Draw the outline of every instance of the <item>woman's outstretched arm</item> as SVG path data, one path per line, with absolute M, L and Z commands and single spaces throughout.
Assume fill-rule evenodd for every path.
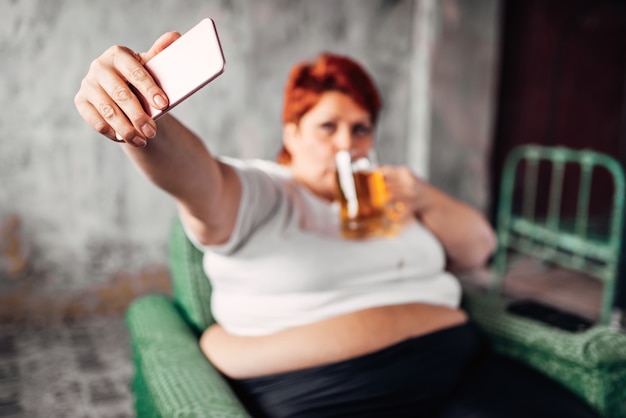
M 75 98 L 75 105 L 83 119 L 97 131 L 112 140 L 122 138 L 124 143 L 120 145 L 139 170 L 156 185 L 174 197 L 184 222 L 199 241 L 205 245 L 225 242 L 229 237 L 235 222 L 240 198 L 241 186 L 237 176 L 233 169 L 214 158 L 198 137 L 190 130 L 170 115 L 163 116 L 157 123 L 145 112 L 130 85 L 151 101 L 154 108 L 163 109 L 167 107 L 167 98 L 145 68 L 143 64 L 178 38 L 181 34 L 170 32 L 160 37 L 146 53 L 138 54 L 123 46 L 115 46 L 108 49 L 99 57 L 92 62 Z

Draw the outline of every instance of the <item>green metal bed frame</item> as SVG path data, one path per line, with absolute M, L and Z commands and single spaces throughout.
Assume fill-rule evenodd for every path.
M 498 215 L 498 233 L 499 247 L 494 259 L 495 279 L 493 283 L 493 290 L 500 292 L 508 266 L 508 254 L 510 250 L 586 274 L 602 282 L 604 290 L 599 323 L 608 324 L 612 313 L 618 274 L 624 215 L 624 173 L 619 163 L 608 155 L 588 150 L 574 150 L 561 147 L 548 147 L 529 145 L 515 148 L 509 155 L 506 161 L 501 185 Z M 590 234 L 589 208 L 593 173 L 602 168 L 612 175 L 614 191 L 610 211 L 606 215 L 609 222 L 607 233 L 600 236 Z M 581 168 L 575 220 L 561 219 L 561 207 L 564 175 L 567 165 L 575 165 Z M 536 209 L 539 166 L 541 162 L 549 162 L 551 169 L 547 214 L 542 220 L 537 217 Z M 515 182 L 521 163 L 525 163 L 526 167 L 523 179 L 523 192 L 521 213 L 515 213 L 513 209 Z

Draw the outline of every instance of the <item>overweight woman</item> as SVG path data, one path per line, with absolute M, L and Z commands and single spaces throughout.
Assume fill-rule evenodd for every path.
M 142 65 L 181 35 L 171 32 L 159 38 L 147 52 L 138 54 L 122 46 L 113 46 L 93 61 L 74 100 L 80 115 L 96 130 L 113 141 L 118 133 L 125 153 L 150 180 L 174 199 L 189 239 L 204 252 L 204 267 L 213 287 L 211 304 L 217 323 L 206 330 L 199 341 L 202 351 L 227 379 L 254 417 L 439 417 L 592 416 L 586 407 L 550 381 L 488 352 L 460 306 L 461 289 L 452 271 L 484 265 L 497 244 L 491 227 L 479 212 L 426 183 L 404 166 L 382 167 L 389 201 L 405 209 L 404 221 L 395 235 L 347 239 L 341 236 L 337 194 L 335 156 L 340 150 L 365 152 L 373 147 L 381 100 L 374 82 L 360 64 L 347 57 L 326 53 L 292 68 L 284 92 L 282 148 L 276 161 L 242 160 L 214 156 L 194 133 L 169 114 L 155 122 L 147 115 L 129 85 L 151 100 L 154 108 L 165 109 L 169 100 Z M 503 384 L 514 382 L 507 395 L 492 397 Z

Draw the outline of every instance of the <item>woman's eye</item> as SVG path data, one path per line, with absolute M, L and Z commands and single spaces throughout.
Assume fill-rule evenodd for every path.
M 353 132 L 356 136 L 367 136 L 371 134 L 372 132 L 372 127 L 368 125 L 360 124 L 359 124 L 355 126 L 354 125 Z
M 335 131 L 336 127 L 335 123 L 329 122 L 327 122 L 320 125 L 321 130 L 322 130 L 327 133 L 331 133 Z

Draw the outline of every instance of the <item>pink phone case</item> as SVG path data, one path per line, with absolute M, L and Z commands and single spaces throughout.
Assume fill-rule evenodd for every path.
M 225 61 L 214 21 L 209 18 L 205 18 L 145 64 L 145 66 L 159 86 L 163 89 L 169 100 L 169 108 L 161 110 L 151 107 L 146 99 L 139 93 L 138 96 L 145 110 L 155 120 L 170 110 L 224 72 Z

